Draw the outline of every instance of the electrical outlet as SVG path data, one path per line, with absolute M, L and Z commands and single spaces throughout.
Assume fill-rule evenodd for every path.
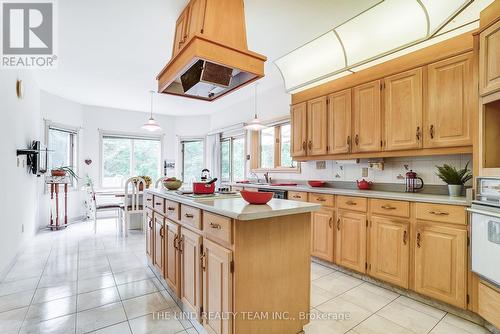
M 363 167 L 362 170 L 362 177 L 368 177 L 368 167 Z
M 316 161 L 316 169 L 326 169 L 326 161 Z

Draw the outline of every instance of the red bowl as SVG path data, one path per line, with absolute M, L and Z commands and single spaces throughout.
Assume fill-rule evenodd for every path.
M 257 192 L 253 191 L 241 190 L 240 193 L 244 200 L 251 204 L 265 204 L 270 201 L 273 197 L 273 193 L 271 192 Z
M 325 185 L 325 181 L 311 180 L 309 180 L 308 183 L 311 187 L 321 187 Z

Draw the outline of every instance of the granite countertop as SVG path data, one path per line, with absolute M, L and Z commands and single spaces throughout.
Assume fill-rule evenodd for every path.
M 288 186 L 276 186 L 239 183 L 232 183 L 231 186 L 246 187 L 261 188 L 294 191 L 342 195 L 361 197 L 398 200 L 417 202 L 444 204 L 467 206 L 469 205 L 465 197 L 452 197 L 445 195 L 441 195 L 418 193 L 392 192 L 386 191 L 362 190 L 347 189 L 324 187 L 310 187 L 306 185 Z
M 215 198 L 194 198 L 179 194 L 174 191 L 169 191 L 161 189 L 151 189 L 146 191 L 158 196 L 184 204 L 224 216 L 239 220 L 252 220 L 310 212 L 319 210 L 322 206 L 317 204 L 292 201 L 274 198 L 265 205 L 252 205 L 243 200 L 239 195 L 235 196 L 222 196 Z

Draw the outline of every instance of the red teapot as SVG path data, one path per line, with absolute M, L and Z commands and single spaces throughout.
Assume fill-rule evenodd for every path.
M 360 180 L 362 181 L 356 180 L 358 189 L 363 190 L 370 190 L 373 183 L 374 182 L 368 181 L 367 181 L 364 179 Z

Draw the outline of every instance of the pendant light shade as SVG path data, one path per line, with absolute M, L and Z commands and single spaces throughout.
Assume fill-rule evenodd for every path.
M 249 122 L 244 124 L 244 129 L 252 131 L 259 131 L 263 129 L 267 128 L 267 126 L 263 124 L 257 115 L 257 89 L 258 83 L 255 83 L 255 103 L 254 108 L 255 106 L 254 118 Z
M 156 93 L 152 90 L 150 91 L 151 95 L 151 102 L 150 117 L 146 123 L 142 126 L 142 129 L 147 130 L 152 132 L 155 131 L 161 130 L 161 128 L 157 122 L 153 117 L 153 101 L 154 93 Z

